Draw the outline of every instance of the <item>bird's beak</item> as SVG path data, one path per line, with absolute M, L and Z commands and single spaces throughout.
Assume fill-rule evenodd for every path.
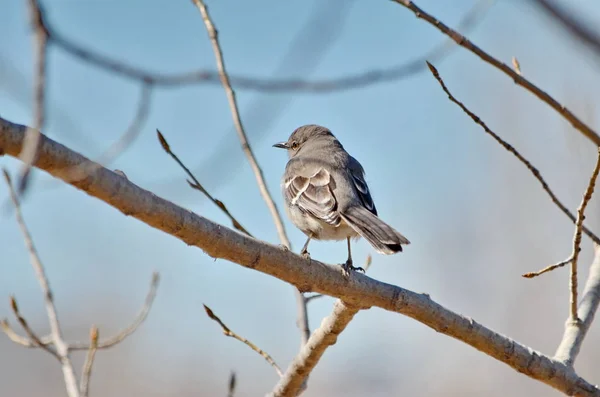
M 275 144 L 272 146 L 276 148 L 288 149 L 288 145 L 287 142 L 280 142 Z

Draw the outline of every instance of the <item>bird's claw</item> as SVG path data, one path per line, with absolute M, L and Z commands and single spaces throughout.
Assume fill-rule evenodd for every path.
M 308 251 L 301 251 L 300 254 L 303 258 L 309 260 L 311 259 L 310 254 Z
M 283 250 L 288 251 L 289 251 L 289 247 L 287 245 L 283 244 L 279 244 L 279 245 Z
M 352 263 L 354 263 L 352 261 L 348 261 L 342 264 L 341 263 L 342 270 L 345 277 L 349 277 L 351 271 L 359 271 L 365 274 L 365 270 L 361 267 L 354 267 Z

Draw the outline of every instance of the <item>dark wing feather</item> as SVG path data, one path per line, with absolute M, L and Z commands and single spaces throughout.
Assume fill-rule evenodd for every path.
M 286 197 L 292 205 L 296 205 L 301 210 L 331 225 L 336 226 L 340 224 L 341 219 L 337 209 L 337 202 L 332 190 L 332 186 L 334 182 L 329 172 L 323 168 L 319 168 L 313 175 L 307 176 L 295 175 L 284 181 L 284 190 Z
M 369 189 L 365 180 L 363 172 L 358 171 L 350 171 L 353 181 L 359 196 L 365 208 L 375 215 L 377 215 L 377 211 L 370 193 Z

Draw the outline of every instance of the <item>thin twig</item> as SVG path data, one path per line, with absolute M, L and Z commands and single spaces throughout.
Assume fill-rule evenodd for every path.
M 527 167 L 534 176 L 540 183 L 555 205 L 574 223 L 576 222 L 576 217 L 557 197 L 542 176 L 538 169 L 534 166 L 510 144 L 490 129 L 477 115 L 472 112 L 461 102 L 452 95 L 446 86 L 438 71 L 431 63 L 427 62 L 430 70 L 450 100 L 461 108 L 475 123 L 479 125 L 503 147 L 512 154 Z M 600 239 L 594 233 L 583 225 L 583 232 L 591 238 L 595 243 L 600 244 Z
M 564 363 L 568 366 L 573 366 L 576 358 L 579 353 L 584 340 L 589 329 L 594 319 L 594 317 L 600 303 L 600 246 L 595 244 L 594 250 L 595 252 L 594 259 L 590 267 L 588 279 L 585 286 L 582 299 L 578 310 L 579 322 L 575 323 L 569 320 L 565 326 L 565 331 L 563 337 L 555 354 L 555 359 Z
M 39 345 L 28 338 L 20 335 L 11 327 L 7 319 L 2 319 L 0 322 L 0 327 L 10 340 L 15 343 L 24 347 L 31 348 L 38 348 Z M 52 344 L 51 336 L 45 336 L 43 337 L 38 337 L 39 341 L 42 345 L 48 345 Z
M 507 65 L 493 57 L 483 50 L 475 45 L 462 34 L 452 29 L 439 20 L 418 7 L 413 1 L 407 0 L 391 0 L 401 5 L 412 11 L 417 17 L 424 20 L 451 38 L 458 44 L 476 55 L 484 61 L 495 67 L 513 79 L 516 84 L 523 87 L 551 107 L 570 123 L 575 129 L 579 131 L 598 146 L 600 146 L 600 136 L 591 128 L 582 121 L 564 106 L 559 103 L 552 97 Z
M 24 220 L 22 214 L 17 194 L 13 188 L 10 177 L 7 171 L 3 170 L 4 175 L 15 210 L 15 215 L 23 236 L 30 255 L 31 263 L 43 293 L 45 306 L 49 322 L 53 344 L 57 355 L 60 359 L 61 364 L 66 387 L 69 397 L 79 397 L 79 391 L 75 374 L 71 360 L 69 356 L 69 348 L 67 344 L 63 339 L 57 312 L 54 304 L 53 297 L 45 271 Z
M 572 254 L 570 257 L 565 260 L 562 261 L 552 265 L 548 266 L 547 267 L 535 272 L 531 272 L 523 274 L 522 277 L 527 278 L 533 278 L 554 270 L 558 268 L 563 267 L 567 264 L 571 263 L 573 259 L 573 258 Z
M 571 266 L 570 289 L 571 294 L 570 307 L 570 318 L 572 322 L 576 323 L 578 322 L 577 309 L 578 280 L 577 276 L 578 268 L 578 259 L 580 251 L 583 221 L 585 218 L 585 210 L 592 197 L 595 187 L 596 182 L 600 169 L 600 147 L 598 147 L 598 155 L 596 164 L 580 205 L 577 212 L 577 219 L 575 227 L 575 231 L 573 241 L 573 246 Z
M 25 319 L 20 313 L 15 297 L 11 295 L 10 300 L 10 305 L 17 320 L 27 335 L 30 341 L 34 346 L 39 347 L 48 352 L 58 359 L 60 361 L 61 357 L 57 353 L 56 351 L 47 344 L 44 344 L 34 331 L 30 327 Z
M 290 243 L 277 207 L 268 188 L 261 169 L 250 145 L 243 125 L 241 119 L 235 93 L 232 87 L 227 73 L 221 48 L 218 39 L 218 33 L 208 13 L 207 8 L 202 0 L 192 0 L 200 12 L 210 39 L 213 49 L 221 82 L 225 90 L 234 123 L 242 148 L 255 175 L 258 186 L 262 196 L 270 212 L 278 232 L 280 239 L 285 246 L 290 248 Z
M 151 281 L 149 289 L 143 305 L 140 311 L 133 322 L 128 327 L 124 329 L 116 335 L 104 341 L 98 342 L 97 349 L 106 349 L 112 347 L 121 342 L 136 331 L 146 319 L 150 311 L 156 295 L 160 279 L 160 274 L 154 271 Z M 88 350 L 90 347 L 89 343 L 85 342 L 78 342 L 70 344 L 70 350 Z
M 83 369 L 80 388 L 81 393 L 81 397 L 87 397 L 89 394 L 89 384 L 91 376 L 92 368 L 95 356 L 98 346 L 99 332 L 96 326 L 92 326 L 90 333 L 90 342 Z
M 19 157 L 23 163 L 18 184 L 18 190 L 19 194 L 23 194 L 26 189 L 33 163 L 36 161 L 40 138 L 40 132 L 44 126 L 45 116 L 45 91 L 46 69 L 46 61 L 48 37 L 48 33 L 44 21 L 44 14 L 37 0 L 27 0 L 30 20 L 30 23 L 34 31 L 34 49 L 35 71 L 34 78 L 35 82 L 34 86 L 33 123 L 33 128 L 29 128 L 26 135 L 25 143 Z
M 374 306 L 407 316 L 446 336 L 454 338 L 531 378 L 539 381 L 569 395 L 588 396 L 600 396 L 600 388 L 580 377 L 575 370 L 552 358 L 489 328 L 470 318 L 451 311 L 426 295 L 375 280 L 358 272 L 350 283 L 343 275 L 339 266 L 329 265 L 313 259 L 308 267 L 306 260 L 297 254 L 245 235 L 194 213 L 156 195 L 119 176 L 107 168 L 99 168 L 85 184 L 73 183 L 73 187 L 142 222 L 204 252 L 209 256 L 236 263 L 245 268 L 268 275 L 303 289 L 332 296 L 365 308 Z M 87 158 L 42 134 L 40 160 L 35 166 L 60 179 L 62 168 L 88 162 Z M 27 127 L 7 120 L 0 116 L 0 148 L 8 155 L 16 158 L 20 152 Z
M 222 211 L 231 221 L 234 228 L 250 236 L 252 236 L 237 220 L 229 211 L 223 202 L 215 198 L 209 193 L 192 173 L 171 149 L 163 134 L 157 129 L 157 136 L 160 143 L 165 152 L 171 156 L 193 181 L 193 183 L 188 180 L 188 184 L 193 188 L 200 191 Z
M 207 305 L 203 305 L 206 312 L 209 317 L 220 325 L 225 335 L 241 341 L 263 357 L 275 370 L 281 378 L 283 374 L 280 368 L 273 359 L 270 355 L 250 341 L 234 332 L 222 322 L 222 320 L 217 316 L 214 313 Z
M 203 0 L 192 0 L 200 12 L 212 46 L 216 61 L 220 79 L 226 94 L 234 123 L 243 151 L 246 156 L 255 176 L 261 195 L 267 206 L 277 230 L 281 243 L 290 250 L 292 249 L 291 244 L 288 237 L 279 211 L 268 188 L 261 169 L 250 145 L 244 128 L 241 119 L 235 93 L 233 89 L 226 69 L 222 50 L 219 43 L 217 31 L 205 5 Z M 306 304 L 303 294 L 297 288 L 295 292 L 298 309 L 298 325 L 301 331 L 301 343 L 305 344 L 309 337 L 310 333 Z
M 240 75 L 230 75 L 231 83 L 239 89 L 243 89 L 269 93 L 297 92 L 323 94 L 364 88 L 372 85 L 401 80 L 424 70 L 422 56 L 417 59 L 387 68 L 375 69 L 336 78 L 311 81 L 303 79 L 271 79 Z M 89 64 L 130 79 L 163 87 L 179 87 L 192 84 L 221 84 L 219 73 L 211 70 L 197 70 L 175 74 L 157 73 L 125 63 L 121 61 L 93 51 L 58 32 L 46 18 L 46 24 L 49 42 L 71 55 Z M 486 11 L 495 0 L 487 0 L 477 4 L 463 19 L 458 25 L 465 30 L 471 27 L 480 19 L 476 17 Z M 451 48 L 445 43 L 427 53 L 427 59 L 435 58 L 439 60 L 450 53 Z

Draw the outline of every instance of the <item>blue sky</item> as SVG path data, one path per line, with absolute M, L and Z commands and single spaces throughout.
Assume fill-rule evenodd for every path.
M 370 276 L 428 294 L 451 307 L 532 344 L 536 331 L 520 322 L 530 315 L 540 316 L 538 324 L 553 324 L 554 333 L 534 348 L 552 350 L 566 312 L 566 277 L 552 275 L 535 285 L 524 285 L 518 274 L 564 258 L 569 250 L 571 227 L 520 165 L 479 129 L 447 98 L 427 70 L 409 78 L 348 91 L 323 94 L 296 92 L 269 94 L 239 89 L 237 95 L 247 133 L 277 203 L 281 206 L 279 180 L 286 162 L 286 154 L 270 147 L 304 123 L 327 125 L 350 152 L 363 163 L 380 215 L 412 241 L 405 253 L 388 258 L 375 254 Z M 108 356 L 112 366 L 99 361 L 99 378 L 106 377 L 106 393 L 123 389 L 117 374 L 119 352 L 130 358 L 131 377 L 152 378 L 155 395 L 168 395 L 180 377 L 192 376 L 197 383 L 224 382 L 231 368 L 238 370 L 249 395 L 265 392 L 275 380 L 269 368 L 242 346 L 222 336 L 201 310 L 205 302 L 230 325 L 271 352 L 285 367 L 300 341 L 295 325 L 295 305 L 292 287 L 269 277 L 220 260 L 214 261 L 201 252 L 123 215 L 104 204 L 38 171 L 23 210 L 45 263 L 68 334 L 80 340 L 92 322 L 106 335 L 126 324 L 141 303 L 153 269 L 164 275 L 153 312 L 138 334 Z M 259 0 L 252 2 L 208 2 L 209 9 L 218 29 L 227 67 L 232 74 L 269 78 L 326 79 L 401 64 L 421 56 L 447 38 L 392 1 L 332 1 L 330 6 L 317 2 Z M 174 150 L 204 184 L 258 238 L 277 243 L 277 235 L 235 134 L 224 91 L 219 84 L 154 89 L 149 117 L 135 143 L 109 167 L 123 170 L 131 181 L 205 217 L 228 225 L 227 219 L 213 205 L 186 184 L 183 172 L 160 148 L 154 130 L 160 128 Z M 215 60 L 198 10 L 188 1 L 95 1 L 48 0 L 42 3 L 53 26 L 62 34 L 98 52 L 156 72 L 173 73 L 215 68 Z M 571 208 L 575 208 L 593 161 L 594 148 L 547 107 L 495 69 L 459 47 L 436 65 L 452 92 L 537 164 Z M 360 379 L 377 379 L 383 396 L 391 389 L 407 392 L 418 389 L 430 372 L 414 372 L 419 363 L 436 373 L 436 353 L 460 352 L 468 364 L 490 369 L 490 376 L 511 374 L 515 382 L 525 382 L 491 360 L 406 318 L 374 309 L 360 314 L 315 371 L 314 384 L 323 393 L 353 371 L 365 372 L 344 395 L 360 395 Z M 592 124 L 598 112 L 592 104 L 599 87 L 597 59 L 567 38 L 524 2 L 499 0 L 466 36 L 507 64 L 516 55 L 524 74 Z M 49 48 L 46 135 L 93 159 L 122 134 L 135 112 L 141 85 L 76 60 L 58 47 Z M 31 123 L 32 51 L 24 1 L 4 0 L 0 21 L 0 115 L 18 123 Z M 5 213 L 0 216 L 0 297 L 14 293 L 33 324 L 46 328 L 41 297 L 13 217 Z M 476 2 L 423 0 L 417 4 L 453 27 Z M 345 243 L 313 242 L 311 256 L 336 264 L 345 259 Z M 515 315 L 508 297 L 529 296 L 535 293 L 557 302 L 541 314 L 531 305 Z M 331 311 L 331 301 L 311 302 L 310 317 L 313 328 Z M 592 0 L 572 2 L 591 19 L 600 17 L 600 8 Z M 1 371 L 13 395 L 28 395 L 21 383 L 10 383 L 11 372 Z M 302 246 L 305 237 L 285 220 L 295 250 Z M 372 250 L 363 240 L 353 250 L 357 262 Z M 158 370 L 155 361 L 183 368 L 172 376 Z M 0 338 L 0 348 L 19 358 L 25 353 Z M 19 164 L 5 156 L 0 165 L 14 172 Z M 519 392 L 547 390 L 529 383 Z M 494 379 L 477 389 L 489 395 Z M 8 305 L 0 306 L 0 317 L 10 316 Z M 307 23 L 317 9 L 320 16 L 313 25 Z M 194 368 L 205 368 L 199 378 Z M 22 373 L 13 366 L 12 377 Z M 396 357 L 409 357 L 413 364 Z

